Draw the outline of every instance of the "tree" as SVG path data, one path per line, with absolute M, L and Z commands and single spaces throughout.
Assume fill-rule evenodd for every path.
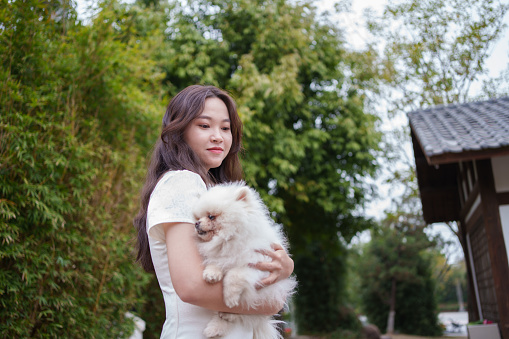
M 434 275 L 436 283 L 436 292 L 437 298 L 441 311 L 464 311 L 465 307 L 467 294 L 467 275 L 465 261 L 450 263 L 446 262 L 446 257 L 438 252 L 433 256 L 436 263 L 434 266 L 435 270 Z
M 83 26 L 68 3 L 29 1 L 3 1 L 0 12 L 0 153 L 0 195 L 0 332 L 2 337 L 119 337 L 132 332 L 133 324 L 124 314 L 140 303 L 140 290 L 148 281 L 148 276 L 135 266 L 131 256 L 132 218 L 137 207 L 135 202 L 143 174 L 139 163 L 143 163 L 150 136 L 155 131 L 153 111 L 158 110 L 160 92 L 156 85 L 160 76 L 147 55 L 152 51 L 145 42 L 122 39 L 122 32 L 115 23 L 125 11 L 117 2 L 105 2 L 90 26 Z
M 157 137 L 157 123 L 164 110 L 161 101 L 165 90 L 170 96 L 191 83 L 211 83 L 230 90 L 236 98 L 245 128 L 245 156 L 243 161 L 247 182 L 259 191 L 279 221 L 284 223 L 291 239 L 302 291 L 297 300 L 299 317 L 306 320 L 316 300 L 328 300 L 313 323 L 301 321 L 305 332 L 325 332 L 335 330 L 349 315 L 342 310 L 344 247 L 354 234 L 372 225 L 358 213 L 370 188 L 362 180 L 374 172 L 379 134 L 374 130 L 375 116 L 367 112 L 365 92 L 374 87 L 373 58 L 369 53 L 352 53 L 344 48 L 341 33 L 324 18 L 317 18 L 313 7 L 308 3 L 246 1 L 190 1 L 185 5 L 146 1 L 143 5 L 122 5 L 112 1 L 103 2 L 86 27 L 78 22 L 71 7 L 61 12 L 58 3 L 8 1 L 1 14 L 2 87 L 1 144 L 1 237 L 2 334 L 9 336 L 119 336 L 128 332 L 132 323 L 124 319 L 124 312 L 137 304 L 149 277 L 132 265 L 130 256 L 132 230 L 130 220 L 136 208 L 136 197 L 145 167 L 145 155 Z M 313 288 L 315 274 L 329 277 L 323 285 Z
M 306 16 L 306 6 L 279 5 L 271 7 L 272 16 L 267 16 L 264 30 L 254 24 L 250 27 L 236 27 L 235 31 L 259 31 L 258 41 L 253 42 L 251 51 L 240 58 L 240 68 L 234 75 L 230 84 L 236 93 L 243 94 L 239 99 L 241 111 L 246 118 L 245 169 L 247 181 L 259 189 L 277 213 L 277 217 L 285 226 L 290 238 L 300 287 L 295 301 L 299 331 L 306 333 L 329 332 L 343 325 L 341 307 L 344 303 L 344 277 L 345 250 L 340 240 L 341 236 L 348 241 L 357 232 L 368 227 L 369 223 L 353 211 L 362 203 L 365 190 L 361 178 L 372 173 L 373 152 L 376 148 L 378 136 L 374 131 L 374 117 L 364 113 L 362 86 L 359 90 L 345 75 L 354 63 L 342 46 L 339 32 L 332 27 L 318 23 L 311 12 Z
M 341 240 L 348 242 L 352 236 L 371 225 L 357 211 L 362 205 L 369 188 L 362 179 L 374 173 L 377 147 L 380 136 L 374 129 L 375 116 L 366 112 L 366 92 L 374 87 L 376 73 L 372 73 L 374 58 L 367 53 L 352 53 L 345 49 L 340 31 L 324 18 L 318 18 L 312 5 L 306 2 L 298 3 L 283 1 L 268 2 L 247 0 L 243 1 L 190 1 L 173 18 L 173 23 L 168 29 L 168 50 L 178 48 L 180 52 L 160 64 L 166 71 L 171 94 L 193 82 L 207 82 L 230 90 L 235 96 L 244 125 L 244 138 L 245 153 L 243 160 L 246 181 L 258 190 L 279 222 L 284 224 L 289 234 L 296 263 L 296 271 L 301 287 L 296 302 L 301 319 L 307 319 L 317 313 L 313 303 L 320 299 L 329 301 L 313 322 L 301 321 L 302 331 L 325 332 L 339 326 L 342 287 L 341 276 L 336 273 L 344 259 L 344 245 Z M 318 268 L 330 278 L 328 288 L 313 288 Z M 318 250 L 321 254 L 320 259 L 314 257 Z M 319 268 L 314 260 L 322 260 Z
M 401 216 L 397 217 L 393 215 L 388 217 L 380 228 L 372 232 L 372 239 L 366 248 L 360 269 L 363 308 L 369 320 L 380 328 L 387 328 L 387 333 L 393 333 L 396 329 L 402 333 L 429 336 L 436 336 L 442 334 L 438 322 L 434 280 L 432 279 L 431 258 L 427 252 L 433 245 L 424 233 L 422 225 L 407 224 Z
M 446 1 L 442 0 L 390 0 L 381 17 L 376 16 L 370 11 L 366 17 L 367 27 L 373 38 L 367 44 L 383 51 L 378 64 L 383 69 L 381 78 L 386 86 L 380 86 L 379 100 L 385 104 L 381 107 L 389 113 L 384 119 L 394 120 L 407 112 L 436 105 L 460 103 L 486 96 L 492 97 L 504 93 L 503 82 L 507 87 L 507 74 L 497 79 L 486 79 L 487 68 L 486 61 L 494 44 L 500 37 L 505 27 L 503 19 L 509 9 L 509 5 L 493 0 Z M 410 148 L 410 132 L 407 124 L 388 132 L 385 136 L 391 152 L 389 164 L 381 164 L 397 171 L 392 177 L 397 178 L 399 170 L 407 171 L 413 164 L 413 160 L 408 158 L 407 153 Z M 473 93 L 472 84 L 484 81 L 482 92 Z M 448 223 L 451 231 L 457 234 L 456 224 Z M 407 160 L 402 163 L 397 160 L 402 158 Z
M 378 38 L 382 37 L 385 44 L 384 55 L 387 65 L 391 65 L 393 77 L 392 84 L 402 94 L 394 101 L 396 109 L 403 111 L 443 104 L 467 102 L 472 96 L 471 87 L 474 82 L 482 79 L 487 71 L 485 62 L 491 52 L 491 48 L 505 27 L 503 19 L 509 8 L 509 5 L 493 0 L 478 1 L 474 0 L 460 1 L 427 0 L 423 1 L 411 0 L 407 1 L 391 1 L 380 18 L 372 18 L 369 22 L 369 28 Z
M 489 55 L 494 42 L 499 38 L 504 27 L 503 18 L 509 7 L 496 1 L 455 1 L 429 0 L 423 1 L 410 0 L 406 1 L 390 1 L 381 17 L 371 16 L 368 21 L 368 27 L 378 41 L 384 41 L 379 45 L 383 50 L 383 57 L 380 63 L 385 66 L 387 77 L 381 100 L 386 100 L 390 119 L 414 109 L 444 104 L 465 102 L 480 95 L 472 92 L 472 83 L 482 80 L 486 73 L 485 61 Z M 400 167 L 391 162 L 392 173 L 390 181 L 393 186 L 402 183 L 404 187 L 415 186 L 415 175 L 406 176 L 406 180 L 400 180 L 401 168 L 406 172 L 412 172 L 404 169 L 413 167 L 413 163 L 408 162 Z M 404 125 L 405 132 L 396 131 L 393 141 L 396 150 L 404 154 L 405 150 L 401 145 L 409 145 L 409 129 Z M 404 209 L 417 217 L 420 213 L 420 203 L 414 203 Z M 454 223 L 448 223 L 451 230 L 457 234 Z M 497 91 L 486 91 L 488 95 L 493 95 Z M 404 192 L 402 201 L 406 200 Z
M 432 267 L 438 239 L 428 237 L 425 232 L 426 225 L 422 217 L 418 188 L 413 170 L 407 171 L 394 171 L 394 178 L 390 180 L 392 184 L 403 184 L 404 190 L 397 196 L 393 198 L 393 205 L 392 209 L 385 211 L 386 216 L 377 228 L 371 231 L 371 240 L 364 248 L 357 273 L 361 279 L 361 286 L 359 290 L 362 302 L 362 307 L 369 320 L 382 329 L 387 329 L 387 333 L 391 334 L 396 330 L 409 334 L 426 335 L 440 335 L 441 331 L 438 325 L 437 312 L 437 303 L 435 293 L 435 280 Z

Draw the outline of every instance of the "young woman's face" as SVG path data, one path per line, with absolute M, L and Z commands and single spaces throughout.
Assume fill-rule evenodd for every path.
M 205 100 L 203 112 L 189 124 L 184 133 L 184 140 L 199 158 L 207 170 L 214 168 L 219 167 L 229 152 L 232 144 L 232 136 L 230 126 L 230 121 L 227 107 L 221 99 L 217 98 L 209 98 Z

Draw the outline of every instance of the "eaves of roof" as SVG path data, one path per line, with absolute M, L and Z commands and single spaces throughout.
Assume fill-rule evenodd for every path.
M 509 97 L 485 101 L 451 105 L 438 106 L 428 109 L 418 110 L 408 113 L 410 126 L 426 158 L 429 165 L 436 165 L 476 159 L 487 158 L 509 154 Z

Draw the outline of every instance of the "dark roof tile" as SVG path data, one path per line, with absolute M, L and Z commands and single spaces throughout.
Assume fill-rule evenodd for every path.
M 408 113 L 410 124 L 427 157 L 431 157 L 448 153 L 459 153 L 504 147 L 509 145 L 509 97 L 506 97 L 487 101 L 450 105 L 439 106 L 428 109 L 418 110 Z

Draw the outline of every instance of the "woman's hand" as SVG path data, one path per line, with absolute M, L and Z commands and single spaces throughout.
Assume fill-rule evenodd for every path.
M 260 262 L 251 265 L 251 267 L 264 271 L 270 272 L 269 276 L 259 281 L 257 289 L 270 285 L 287 278 L 291 275 L 294 269 L 294 262 L 289 256 L 281 245 L 277 244 L 273 244 L 271 247 L 273 248 L 273 251 L 267 250 L 260 250 L 259 252 L 273 259 L 271 262 Z

